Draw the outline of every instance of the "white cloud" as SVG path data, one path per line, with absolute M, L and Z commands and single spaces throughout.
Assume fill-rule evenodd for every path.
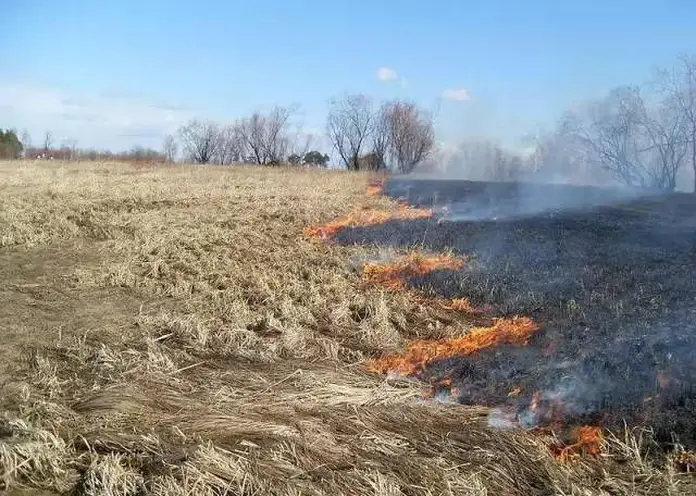
M 471 98 L 468 90 L 464 88 L 460 88 L 456 89 L 450 89 L 443 91 L 442 96 L 446 99 L 456 101 L 467 101 Z
M 132 97 L 101 94 L 90 94 L 66 91 L 53 88 L 23 84 L 0 84 L 0 107 L 8 120 L 0 126 L 28 130 L 36 144 L 47 130 L 51 130 L 58 146 L 61 140 L 76 139 L 79 146 L 118 149 L 128 148 L 137 144 L 159 148 L 165 135 L 173 132 L 193 115 L 187 110 L 170 104 L 149 102 Z
M 396 70 L 388 67 L 380 67 L 377 71 L 376 75 L 377 75 L 378 80 L 383 81 L 392 81 L 398 79 L 399 76 Z

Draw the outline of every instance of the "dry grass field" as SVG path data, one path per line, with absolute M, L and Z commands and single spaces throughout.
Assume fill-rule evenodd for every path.
M 607 435 L 600 454 L 562 463 L 549 448 L 549 435 L 487 427 L 487 408 L 438 403 L 424 396 L 422 386 L 411 381 L 387 379 L 364 366 L 369 359 L 404 349 L 410 339 L 463 336 L 474 323 L 405 292 L 368 284 L 355 269 L 355 261 L 385 255 L 375 246 L 343 246 L 306 236 L 306 227 L 331 221 L 362 204 L 387 211 L 396 208 L 393 199 L 365 195 L 369 176 L 344 172 L 236 167 L 131 167 L 119 164 L 0 162 L 0 396 L 0 483 L 9 494 L 156 495 L 370 495 L 573 495 L 694 494 L 693 476 L 677 473 L 668 459 L 652 456 L 650 432 L 627 429 L 624 436 Z

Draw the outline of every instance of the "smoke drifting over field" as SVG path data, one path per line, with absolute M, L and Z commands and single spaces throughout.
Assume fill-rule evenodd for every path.
M 624 187 L 601 187 L 538 183 L 534 182 L 487 182 L 452 179 L 445 181 L 437 177 L 423 177 L 411 176 L 410 178 L 391 181 L 386 186 L 385 193 L 390 196 L 403 199 L 412 205 L 435 207 L 439 222 L 473 221 L 521 218 L 546 213 L 555 213 L 568 210 L 587 209 L 615 204 L 649 195 L 646 192 Z
M 696 389 L 696 330 L 694 326 L 696 291 L 696 220 L 696 199 L 689 195 L 639 197 L 630 191 L 553 185 L 420 180 L 392 180 L 384 187 L 387 195 L 405 198 L 411 205 L 433 208 L 437 218 L 346 229 L 335 237 L 342 243 L 372 243 L 406 249 L 416 246 L 437 252 L 450 250 L 471 260 L 459 270 L 444 270 L 411 277 L 408 284 L 428 294 L 446 298 L 467 297 L 474 306 L 492 304 L 492 313 L 499 316 L 527 315 L 542 326 L 526 346 L 496 346 L 471 355 L 450 356 L 431 362 L 416 376 L 435 385 L 437 398 L 451 397 L 459 402 L 499 407 L 490 418 L 491 425 L 527 428 L 548 425 L 598 425 L 618 428 L 626 419 L 630 424 L 651 425 L 662 442 L 671 442 L 674 434 L 683 443 L 696 446 Z

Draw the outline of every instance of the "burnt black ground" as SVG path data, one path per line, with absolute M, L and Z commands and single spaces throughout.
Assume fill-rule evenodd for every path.
M 390 181 L 384 192 L 395 197 L 405 197 L 413 206 L 449 206 L 451 212 L 467 220 L 441 222 L 436 219 L 391 222 L 384 225 L 344 229 L 335 238 L 340 243 L 355 243 L 439 251 L 448 250 L 474 257 L 474 261 L 458 272 L 442 271 L 409 280 L 411 285 L 428 293 L 448 297 L 467 296 L 475 304 L 493 304 L 495 315 L 528 315 L 543 326 L 528 347 L 493 348 L 471 357 L 459 357 L 432 364 L 423 375 L 424 380 L 452 376 L 460 402 L 490 405 L 519 404 L 520 419 L 534 425 L 551 419 L 534 417 L 525 408 L 533 392 L 541 391 L 544 398 L 561 400 L 567 422 L 602 424 L 609 427 L 621 427 L 624 420 L 633 425 L 651 425 L 660 441 L 671 442 L 674 434 L 686 446 L 696 447 L 696 195 L 680 194 L 634 198 L 605 189 L 482 183 L 463 181 Z M 512 401 L 507 393 L 520 386 L 524 394 Z

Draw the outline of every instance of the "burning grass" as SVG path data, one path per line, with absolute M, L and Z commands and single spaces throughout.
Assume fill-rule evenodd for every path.
M 620 441 L 608 437 L 605 457 L 560 464 L 537 435 L 489 428 L 486 407 L 424 403 L 418 384 L 384 379 L 363 371 L 364 359 L 400 349 L 413 338 L 428 340 L 461 335 L 460 323 L 443 317 L 430 305 L 417 305 L 408 295 L 365 286 L 346 263 L 349 258 L 373 259 L 378 249 L 310 242 L 302 229 L 346 214 L 353 205 L 369 203 L 374 210 L 404 210 L 385 198 L 365 199 L 366 175 L 276 168 L 175 166 L 137 169 L 116 164 L 0 163 L 0 326 L 4 345 L 0 349 L 0 490 L 40 489 L 52 494 L 144 494 L 167 495 L 272 494 L 419 495 L 550 494 L 613 495 L 687 493 L 690 483 L 645 455 L 654 449 L 648 434 L 628 432 Z
M 579 206 L 597 194 L 603 205 L 574 211 L 535 211 L 537 195 L 543 195 L 543 187 L 471 183 L 412 182 L 408 184 L 410 197 L 417 200 L 416 206 L 438 208 L 440 187 L 451 204 L 449 222 L 410 222 L 408 226 L 392 223 L 341 232 L 336 238 L 339 243 L 367 243 L 398 250 L 417 244 L 430 251 L 446 250 L 473 260 L 459 273 L 432 272 L 411 277 L 404 289 L 423 292 L 434 299 L 467 298 L 467 304 L 487 302 L 497 315 L 531 315 L 545 330 L 535 334 L 533 346 L 491 346 L 473 354 L 448 354 L 416 366 L 421 357 L 390 356 L 395 362 L 377 369 L 383 373 L 391 367 L 406 373 L 415 373 L 427 383 L 449 391 L 450 398 L 460 403 L 499 406 L 488 422 L 501 428 L 551 426 L 559 430 L 574 429 L 558 452 L 563 461 L 575 460 L 578 453 L 596 454 L 603 443 L 587 441 L 591 437 L 622 428 L 624 424 L 653 428 L 662 450 L 671 451 L 676 441 L 696 446 L 696 425 L 693 421 L 696 364 L 690 351 L 694 347 L 692 304 L 696 289 L 691 268 L 694 248 L 694 195 L 678 195 L 610 203 L 611 191 L 548 188 L 560 205 L 564 194 L 578 196 Z M 522 207 L 532 209 L 525 215 L 519 215 Z
M 444 254 L 427 254 L 419 252 L 412 252 L 406 255 L 401 256 L 387 263 L 368 263 L 363 266 L 363 279 L 370 284 L 377 284 L 392 290 L 404 290 L 407 286 L 407 279 L 413 276 L 429 274 L 437 270 L 458 270 L 464 266 L 466 260 Z M 452 307 L 464 306 L 462 302 L 452 302 Z
M 438 340 L 420 340 L 410 343 L 404 353 L 389 355 L 368 362 L 368 369 L 373 372 L 382 373 L 394 372 L 408 376 L 416 374 L 433 361 L 445 359 L 462 355 L 470 355 L 485 349 L 506 344 L 523 346 L 539 328 L 532 320 L 526 317 L 517 317 L 510 319 L 494 319 L 493 325 L 486 327 L 474 327 L 465 335 L 461 337 Z
M 415 208 L 410 207 L 401 203 L 389 208 L 379 207 L 364 205 L 336 219 L 320 225 L 305 228 L 303 232 L 308 236 L 325 239 L 333 236 L 342 229 L 349 227 L 366 226 L 380 224 L 393 220 L 410 220 L 428 218 L 432 217 L 433 213 L 431 209 Z M 372 196 L 376 196 L 375 190 L 375 186 L 367 192 Z
M 558 460 L 565 463 L 575 461 L 582 456 L 596 456 L 602 453 L 603 450 L 604 438 L 601 427 L 595 426 L 579 426 L 572 429 L 571 434 L 571 443 L 557 447 L 555 455 Z
M 372 197 L 378 197 L 382 195 L 384 190 L 384 184 L 385 180 L 380 180 L 378 181 L 373 181 L 368 184 L 366 191 L 367 196 Z
M 441 309 L 445 311 L 465 314 L 470 316 L 481 315 L 490 312 L 490 306 L 484 305 L 478 307 L 471 304 L 470 300 L 465 297 L 447 299 L 429 296 L 409 288 L 409 278 L 426 275 L 438 271 L 458 271 L 466 264 L 466 259 L 462 257 L 455 257 L 449 254 L 430 254 L 419 251 L 411 251 L 406 254 L 395 257 L 388 261 L 376 262 L 368 262 L 362 265 L 362 280 L 368 285 L 377 285 L 390 291 L 405 294 L 412 302 L 428 307 Z

